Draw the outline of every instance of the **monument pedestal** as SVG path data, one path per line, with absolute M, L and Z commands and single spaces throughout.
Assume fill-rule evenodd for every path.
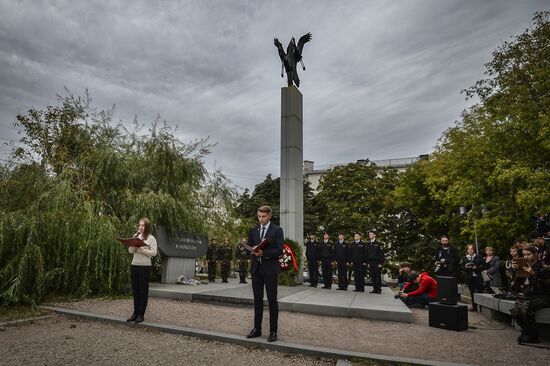
M 161 283 L 169 283 L 173 284 L 178 280 L 181 275 L 185 275 L 186 278 L 191 279 L 195 278 L 196 262 L 195 258 L 162 257 L 162 272 Z
M 169 234 L 168 229 L 164 227 L 158 226 L 155 235 L 156 235 L 159 253 L 162 259 L 162 272 L 161 283 L 175 283 L 181 275 L 185 275 L 189 279 L 195 278 L 196 262 L 196 258 L 206 254 L 208 243 L 207 237 L 200 235 L 179 231 Z
M 303 249 L 303 131 L 303 121 L 302 94 L 294 85 L 281 88 L 281 175 L 280 180 L 281 184 L 280 195 L 280 223 L 286 237 L 297 241 Z M 302 268 L 299 268 L 299 282 L 302 278 Z

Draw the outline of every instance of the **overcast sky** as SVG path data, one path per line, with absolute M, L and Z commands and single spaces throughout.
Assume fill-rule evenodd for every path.
M 78 96 L 88 88 L 96 106 L 106 109 L 114 104 L 118 107 L 114 119 L 131 122 L 136 114 L 141 123 L 151 123 L 159 113 L 186 140 L 209 136 L 217 145 L 206 161 L 209 170 L 219 168 L 239 186 L 252 188 L 268 174 L 279 176 L 280 140 L 280 90 L 287 82 L 280 77 L 281 64 L 272 39 L 277 36 L 286 49 L 289 39 L 311 32 L 314 39 L 303 48 L 306 71 L 299 70 L 304 103 L 304 160 L 314 160 L 316 165 L 349 162 L 367 158 L 372 160 L 415 156 L 431 152 L 442 132 L 458 119 L 462 110 L 470 104 L 460 92 L 482 77 L 485 63 L 491 60 L 491 53 L 505 41 L 529 28 L 535 11 L 550 9 L 550 1 L 511 0 L 457 1 L 434 0 L 369 1 L 65 1 L 0 0 L 0 143 L 19 138 L 12 122 L 18 113 L 56 103 L 56 94 L 62 94 L 65 87 Z M 7 159 L 8 149 L 1 146 L 0 158 Z

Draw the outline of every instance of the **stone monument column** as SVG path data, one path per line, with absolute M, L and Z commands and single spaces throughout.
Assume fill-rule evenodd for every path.
M 280 205 L 280 225 L 284 232 L 285 237 L 289 238 L 298 242 L 302 249 L 304 236 L 303 231 L 303 122 L 302 94 L 295 85 L 281 88 L 281 134 Z M 301 281 L 302 275 L 302 268 L 299 268 L 299 281 Z

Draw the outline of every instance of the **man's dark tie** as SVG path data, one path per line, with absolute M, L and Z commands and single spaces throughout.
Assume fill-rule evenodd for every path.
M 262 226 L 261 231 L 260 241 L 261 240 L 265 239 L 264 238 L 265 230 L 265 226 Z

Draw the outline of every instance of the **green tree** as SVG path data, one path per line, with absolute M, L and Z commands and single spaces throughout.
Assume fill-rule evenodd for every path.
M 268 205 L 272 207 L 273 211 L 273 222 L 279 225 L 280 219 L 280 178 L 273 179 L 270 173 L 264 181 L 256 185 L 252 195 L 247 188 L 240 196 L 237 201 L 237 210 L 243 221 L 249 222 L 251 227 L 256 222 L 254 219 L 257 213 L 257 208 L 262 205 Z M 319 224 L 318 211 L 318 202 L 315 198 L 310 183 L 304 180 L 304 189 L 303 193 L 304 201 L 304 232 L 316 231 Z
M 534 227 L 532 217 L 536 212 L 550 213 L 550 191 L 547 186 L 550 179 L 550 115 L 550 33 L 549 12 L 537 12 L 534 17 L 532 28 L 506 42 L 493 53 L 493 58 L 486 66 L 486 77 L 465 91 L 468 98 L 476 98 L 480 101 L 462 114 L 462 118 L 444 133 L 429 161 L 422 162 L 403 175 L 395 194 L 401 209 L 410 211 L 416 223 L 417 240 L 407 244 L 411 250 L 415 242 L 447 232 L 456 246 L 463 247 L 466 242 L 472 242 L 477 231 L 481 248 L 488 244 L 496 247 L 498 255 L 504 256 L 515 237 L 527 235 Z M 460 206 L 470 208 L 470 213 L 463 217 L 457 214 Z M 409 253 L 404 246 L 402 253 Z
M 46 296 L 55 293 L 70 296 L 86 296 L 92 294 L 124 293 L 128 291 L 130 255 L 114 238 L 134 232 L 139 217 L 148 216 L 155 225 L 163 225 L 175 230 L 183 230 L 207 234 L 211 224 L 221 222 L 231 216 L 215 216 L 205 208 L 208 202 L 217 202 L 223 209 L 229 206 L 232 196 L 220 174 L 208 174 L 203 165 L 203 159 L 209 152 L 210 146 L 205 139 L 186 143 L 178 139 L 172 129 L 157 119 L 146 133 L 139 133 L 144 129 L 135 121 L 131 132 L 122 123 L 112 123 L 113 111 L 98 111 L 93 108 L 90 96 L 76 97 L 69 95 L 60 100 L 60 104 L 18 115 L 16 125 L 21 128 L 23 146 L 14 149 L 13 158 L 19 163 L 0 166 L 0 193 L 4 197 L 0 213 L 0 304 L 5 305 L 24 303 L 36 305 Z
M 365 163 L 352 163 L 345 166 L 338 166 L 328 171 L 322 178 L 319 184 L 318 193 L 315 198 L 320 206 L 319 211 L 319 220 L 326 231 L 335 234 L 341 231 L 347 234 L 348 238 L 356 231 L 366 234 L 368 230 L 373 228 L 383 231 L 388 230 L 386 218 L 389 213 L 387 209 L 390 205 L 391 195 L 397 183 L 397 171 L 390 168 L 380 168 L 370 162 Z

